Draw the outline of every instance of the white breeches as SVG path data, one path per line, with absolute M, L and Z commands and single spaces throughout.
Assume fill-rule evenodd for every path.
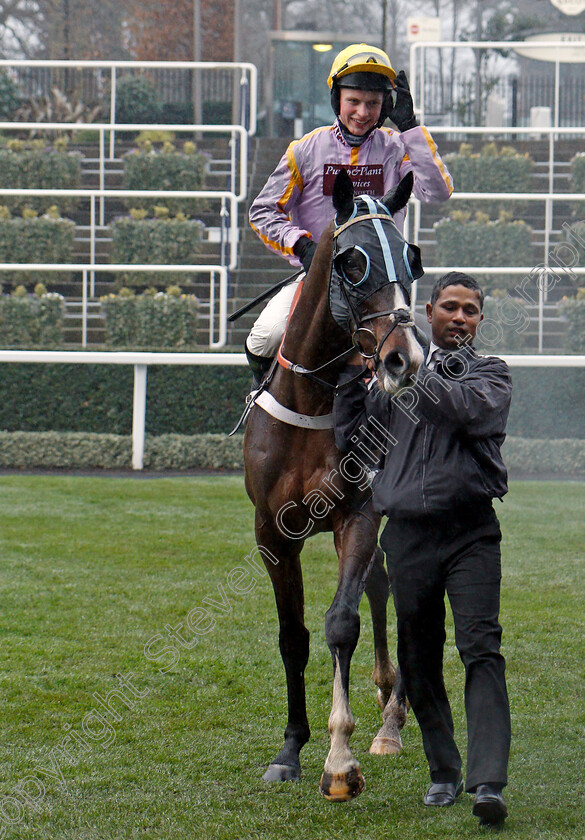
M 293 298 L 299 284 L 304 277 L 303 273 L 297 280 L 292 282 L 279 291 L 268 303 L 257 318 L 246 340 L 246 344 L 250 352 L 256 355 L 271 358 L 275 356 L 277 352 L 284 333 Z

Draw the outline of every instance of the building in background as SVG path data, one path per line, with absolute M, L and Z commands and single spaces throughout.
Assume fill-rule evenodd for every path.
M 298 137 L 318 126 L 330 124 L 334 118 L 330 103 L 330 94 L 327 81 L 334 56 L 350 43 L 364 42 L 380 47 L 380 38 L 374 35 L 292 30 L 288 31 L 275 30 L 270 32 L 270 42 L 271 46 L 267 109 L 267 132 L 273 135 Z

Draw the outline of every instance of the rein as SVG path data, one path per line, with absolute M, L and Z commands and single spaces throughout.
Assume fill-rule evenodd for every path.
M 399 326 L 406 327 L 415 326 L 410 314 L 405 308 L 397 310 L 387 310 L 369 315 L 361 319 L 361 323 L 380 317 L 388 316 L 393 318 L 393 322 L 377 345 L 374 355 L 366 355 L 360 351 L 358 346 L 354 344 L 337 356 L 316 368 L 310 370 L 301 365 L 292 362 L 282 355 L 282 342 L 277 355 L 278 363 L 284 368 L 295 374 L 309 379 L 332 391 L 336 394 L 362 377 L 366 370 L 366 366 L 362 367 L 358 373 L 350 379 L 338 386 L 324 380 L 315 375 L 342 359 L 357 349 L 364 358 L 374 358 L 374 371 L 378 367 L 381 360 L 379 355 L 382 347 L 395 328 Z M 356 335 L 360 328 L 359 326 L 352 336 Z
M 286 329 L 277 352 L 277 361 L 284 369 L 288 370 L 297 375 L 309 378 L 327 389 L 335 390 L 335 386 L 315 375 L 346 356 L 355 349 L 352 347 L 317 368 L 310 370 L 301 365 L 292 362 L 283 355 L 282 349 L 286 335 Z M 299 300 L 304 282 L 304 277 L 299 284 L 294 296 L 287 321 L 287 326 Z

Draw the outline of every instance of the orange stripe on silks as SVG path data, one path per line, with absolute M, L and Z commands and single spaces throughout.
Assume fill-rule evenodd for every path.
M 291 317 L 295 309 L 301 294 L 304 283 L 304 277 L 299 283 L 294 295 L 287 319 L 285 330 L 277 354 L 277 359 L 279 364 L 287 370 L 291 369 L 293 363 L 285 358 L 282 353 L 282 349 Z
M 304 142 L 309 138 L 316 134 L 326 131 L 331 131 L 333 127 L 327 127 L 323 126 L 315 129 L 304 137 L 290 143 L 286 150 L 287 164 L 291 175 L 291 179 L 282 197 L 277 203 L 278 208 L 282 210 L 290 198 L 295 185 L 302 194 L 304 188 L 304 180 L 298 168 L 294 152 L 295 147 L 302 141 Z
M 293 142 L 289 146 L 287 150 L 287 164 L 291 173 L 291 176 L 301 192 L 304 187 L 304 182 L 297 165 L 295 156 L 294 155 L 294 146 L 297 144 Z
M 281 212 L 285 212 L 284 208 L 291 196 L 295 185 L 302 194 L 304 187 L 304 183 L 297 166 L 291 146 L 287 148 L 287 163 L 291 176 L 286 188 L 282 196 L 277 202 L 277 206 Z
M 448 188 L 450 196 L 452 194 L 453 190 L 450 179 L 447 174 L 443 163 L 439 156 L 436 144 L 425 126 L 421 126 L 424 136 L 431 151 L 433 157 L 442 175 L 444 181 Z
M 350 166 L 354 166 L 358 164 L 359 156 L 359 147 L 353 147 L 351 148 L 350 157 Z
M 289 247 L 284 247 L 280 245 L 280 243 L 274 241 L 265 236 L 250 222 L 250 225 L 254 231 L 264 243 L 266 245 L 275 251 L 284 256 L 293 256 L 294 254 L 293 248 Z

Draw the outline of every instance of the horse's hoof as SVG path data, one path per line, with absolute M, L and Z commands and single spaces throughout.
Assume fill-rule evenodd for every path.
M 279 764 L 270 764 L 262 777 L 263 781 L 268 782 L 296 781 L 300 779 L 301 773 L 299 766 L 295 766 Z
M 356 797 L 365 789 L 365 780 L 358 767 L 355 767 L 346 773 L 337 773 L 323 772 L 320 783 L 320 791 L 325 798 L 333 802 L 340 802 L 347 801 Z
M 393 737 L 375 737 L 369 750 L 370 754 L 377 755 L 396 755 L 401 753 L 402 749 L 402 743 L 400 735 L 397 735 Z

